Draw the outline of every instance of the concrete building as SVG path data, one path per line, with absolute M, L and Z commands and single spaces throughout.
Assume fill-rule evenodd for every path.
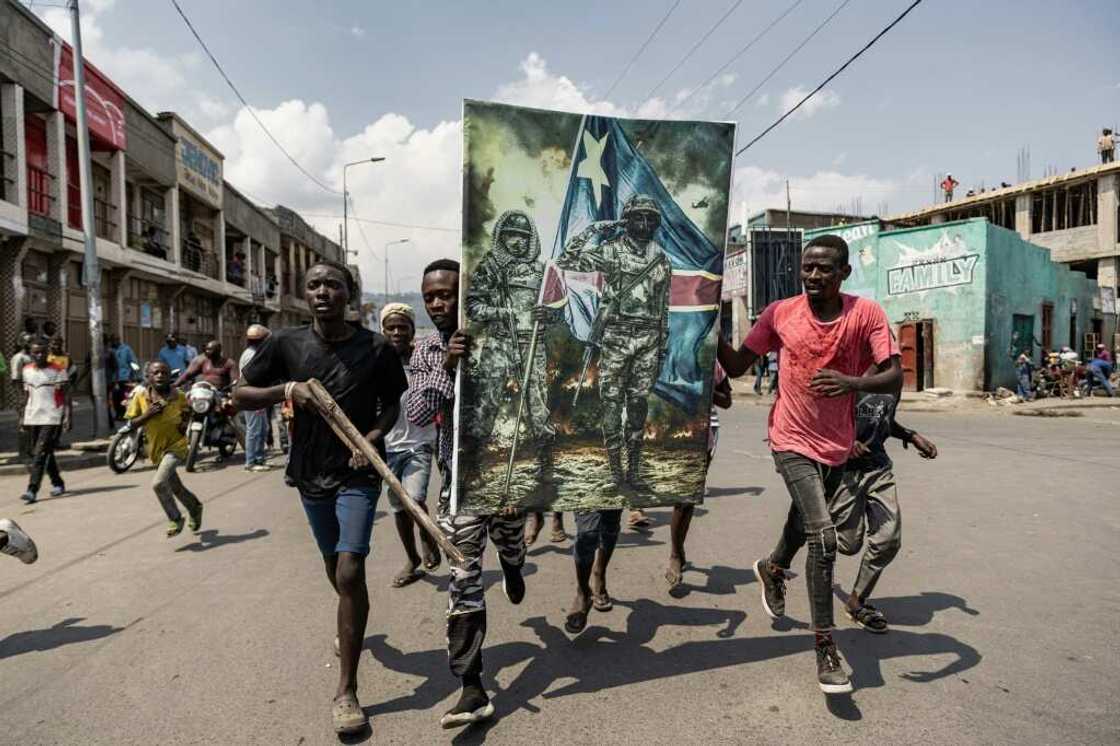
M 126 339 L 142 360 L 154 357 L 167 331 L 175 331 L 198 348 L 211 338 L 220 339 L 230 356 L 240 354 L 245 326 L 255 320 L 276 325 L 311 319 L 298 287 L 308 263 L 318 256 L 339 259 L 338 246 L 316 232 L 288 208 L 260 209 L 223 179 L 223 156 L 181 117 L 169 111 L 153 117 L 87 60 L 85 70 L 94 198 L 94 226 L 102 286 L 104 330 Z M 82 285 L 84 250 L 76 140 L 72 50 L 20 2 L 0 0 L 0 353 L 11 356 L 21 332 L 61 333 L 82 374 L 90 347 L 87 294 Z M 0 383 L 0 406 L 11 406 L 16 397 L 6 379 Z
M 1100 340 L 1116 348 L 1116 302 L 1120 265 L 1120 202 L 1118 198 L 1120 161 L 1080 169 L 956 199 L 951 202 L 885 218 L 887 224 L 900 227 L 930 225 L 977 217 L 985 217 L 993 224 L 1015 232 L 1025 241 L 1050 250 L 1051 258 L 1081 272 L 1097 283 L 1099 290 L 1091 306 L 1099 322 L 1084 330 L 1090 337 L 1077 340 L 1072 346 L 1081 349 Z
M 992 389 L 997 386 L 1015 387 L 1014 357 L 1021 351 L 1030 353 L 1037 362 L 1042 348 L 1056 349 L 1063 345 L 1075 346 L 1086 331 L 1101 323 L 1102 314 L 1092 306 L 1098 295 L 1096 283 L 1083 274 L 1051 259 L 1049 250 L 1023 240 L 1019 235 L 980 218 L 885 231 L 878 220 L 805 232 L 805 241 L 823 233 L 837 233 L 848 242 L 852 272 L 844 291 L 877 300 L 884 308 L 897 333 L 902 352 L 905 385 L 908 390 L 941 387 L 962 391 Z
M 769 208 L 753 214 L 747 219 L 745 229 L 738 226 L 732 226 L 732 232 L 739 228 L 740 233 L 757 228 L 765 227 L 779 229 L 784 229 L 787 225 L 787 216 L 790 229 L 808 230 L 838 225 L 849 224 L 868 220 L 872 216 L 862 216 L 839 212 L 827 212 L 796 210 L 792 210 L 787 214 L 786 210 L 777 208 Z

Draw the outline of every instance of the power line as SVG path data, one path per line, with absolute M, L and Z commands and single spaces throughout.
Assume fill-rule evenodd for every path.
M 629 61 L 602 98 L 606 100 L 629 71 L 675 10 L 680 4 L 681 0 L 676 0 Z
M 460 233 L 461 229 L 438 226 L 402 223 L 357 217 L 349 214 L 348 218 L 354 221 L 383 226 L 454 233 Z M 307 213 L 301 213 L 303 216 L 308 217 L 342 219 L 341 215 Z
M 200 36 L 176 0 L 169 0 L 176 10 L 226 83 L 269 139 L 286 157 L 297 170 L 322 189 L 332 194 L 342 194 L 325 184 L 300 165 L 269 130 L 234 84 Z
M 646 95 L 646 100 L 651 99 L 656 91 L 669 80 L 672 76 L 728 18 L 741 5 L 744 0 L 736 0 L 730 8 L 716 22 L 692 47 L 681 59 Z
M 844 0 L 839 6 L 800 43 L 749 92 L 738 101 L 726 114 L 734 113 L 779 71 L 818 33 L 849 4 L 852 0 Z
M 768 33 L 781 21 L 803 2 L 803 0 L 795 0 L 788 8 L 740 49 L 701 84 L 691 90 L 688 94 L 669 109 L 669 114 L 682 106 L 697 93 L 709 85 L 733 63 L 743 55 Z
M 914 0 L 897 18 L 884 28 L 863 47 L 858 51 L 811 92 L 803 98 L 794 106 L 758 135 L 736 152 L 736 158 L 780 124 L 829 83 L 839 75 L 850 65 L 896 25 L 918 5 L 923 0 Z

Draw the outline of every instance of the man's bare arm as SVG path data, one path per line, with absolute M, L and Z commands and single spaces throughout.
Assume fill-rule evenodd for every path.
M 760 356 L 744 345 L 737 350 L 720 335 L 718 344 L 717 355 L 718 359 L 728 376 L 738 378 L 745 374 Z

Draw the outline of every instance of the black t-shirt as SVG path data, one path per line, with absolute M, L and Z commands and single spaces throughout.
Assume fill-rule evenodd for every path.
M 276 331 L 264 341 L 241 374 L 247 384 L 256 387 L 269 387 L 290 381 L 305 382 L 312 378 L 319 380 L 360 432 L 364 434 L 373 429 L 379 413 L 387 406 L 398 405 L 401 396 L 408 386 L 404 370 L 398 356 L 382 335 L 361 328 L 345 341 L 327 342 L 308 326 Z M 344 485 L 378 485 L 378 477 L 371 467 L 357 472 L 349 466 L 351 451 L 315 411 L 296 408 L 287 474 L 307 499 L 329 499 Z M 378 443 L 379 454 L 385 459 L 384 444 Z
M 866 444 L 870 452 L 865 458 L 850 460 L 847 468 L 868 471 L 880 468 L 891 468 L 892 462 L 885 448 L 885 442 L 889 437 L 898 401 L 895 396 L 887 394 L 862 394 L 856 401 L 856 439 Z

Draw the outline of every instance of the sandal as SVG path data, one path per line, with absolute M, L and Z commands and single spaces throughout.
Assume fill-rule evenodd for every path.
M 845 607 L 845 611 L 850 620 L 858 626 L 871 633 L 876 634 L 885 634 L 888 630 L 888 625 L 884 615 L 876 608 L 869 604 L 865 604 L 855 611 Z
M 635 509 L 630 512 L 628 519 L 628 527 L 633 529 L 647 527 L 651 524 L 650 520 L 641 509 Z
M 396 588 L 402 588 L 419 580 L 423 577 L 424 573 L 417 568 L 410 568 L 406 567 L 399 572 L 393 579 L 391 583 L 391 587 Z
M 550 543 L 562 543 L 569 539 L 563 527 L 554 527 L 550 536 Z
M 352 734 L 360 732 L 368 726 L 368 720 L 359 703 L 355 693 L 347 693 L 335 699 L 332 705 L 332 716 L 335 732 L 339 734 Z
M 588 612 L 584 611 L 576 611 L 569 614 L 566 619 L 564 625 L 565 630 L 571 634 L 576 635 L 583 631 L 587 624 L 588 616 Z
M 613 609 L 613 602 L 609 594 L 605 589 L 601 591 L 592 593 L 592 605 L 595 610 L 601 612 L 607 612 Z
M 438 549 L 437 549 L 432 552 L 424 555 L 423 562 L 423 566 L 426 570 L 431 571 L 438 569 L 441 565 L 442 557 Z

